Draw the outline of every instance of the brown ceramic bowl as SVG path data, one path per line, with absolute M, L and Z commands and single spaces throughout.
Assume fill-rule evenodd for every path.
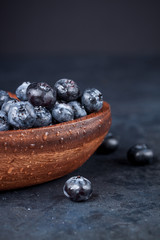
M 61 177 L 71 172 L 81 166 L 95 151 L 102 142 L 109 130 L 111 125 L 111 113 L 109 104 L 104 101 L 103 107 L 100 111 L 93 113 L 82 118 L 67 122 L 46 127 L 21 130 L 13 130 L 0 132 L 0 190 L 6 190 L 19 188 L 42 183 Z

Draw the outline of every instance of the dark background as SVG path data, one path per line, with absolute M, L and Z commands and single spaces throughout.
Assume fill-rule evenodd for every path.
M 0 1 L 0 89 L 14 92 L 23 81 L 46 81 L 52 86 L 58 79 L 66 77 L 75 80 L 83 91 L 86 87 L 96 87 L 103 93 L 104 99 L 111 105 L 112 119 L 111 131 L 119 141 L 119 149 L 110 155 L 101 155 L 93 154 L 82 167 L 68 175 L 56 180 L 36 186 L 0 193 L 0 240 L 15 240 L 19 239 L 26 240 L 65 240 L 159 240 L 160 232 L 160 150 L 159 146 L 160 138 L 160 33 L 160 1 L 88 1 L 68 1 L 34 1 L 5 1 Z M 93 186 L 93 195 L 91 199 L 82 203 L 74 203 L 65 197 L 62 190 L 66 179 L 76 175 L 81 175 L 89 179 Z M 153 164 L 137 167 L 130 165 L 127 159 L 127 150 L 136 143 L 146 143 L 154 152 L 155 156 Z
M 17 0 L 11 1 L 10 0 L 0 1 L 0 53 L 3 54 L 61 54 L 94 53 L 122 55 L 127 54 L 156 54 L 160 53 L 160 1 L 152 0 L 154 1 L 142 0 L 138 1 L 116 0 L 101 0 L 97 1 L 91 0 L 83 0 L 79 1 L 73 0 L 24 0 L 25 1 Z

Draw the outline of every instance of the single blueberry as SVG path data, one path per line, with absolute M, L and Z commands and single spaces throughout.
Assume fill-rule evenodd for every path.
M 8 101 L 10 98 L 7 92 L 2 90 L 0 90 L 0 109 L 2 107 L 3 103 Z
M 9 126 L 7 116 L 5 112 L 1 110 L 0 111 L 0 131 L 5 131 L 9 130 Z
M 32 83 L 28 82 L 23 82 L 16 90 L 16 94 L 17 98 L 21 100 L 22 101 L 27 101 L 27 97 L 26 93 L 28 86 Z
M 12 99 L 8 100 L 8 101 L 3 103 L 1 110 L 5 112 L 7 115 L 11 106 L 18 102 L 18 100 L 16 99 Z
M 74 119 L 74 112 L 72 108 L 72 107 L 67 104 L 63 103 L 59 103 L 61 104 L 56 104 L 52 110 L 52 113 L 53 119 L 60 123 L 63 122 L 65 122 L 70 121 Z
M 130 163 L 134 165 L 142 165 L 151 164 L 153 162 L 154 154 L 152 150 L 145 144 L 136 144 L 134 145 L 128 150 L 127 154 L 127 158 Z
M 27 98 L 30 103 L 34 106 L 41 106 L 45 107 L 49 109 L 53 107 L 56 101 L 56 90 L 50 87 L 47 83 L 41 82 L 39 83 L 32 83 L 28 86 L 27 91 Z
M 74 111 L 74 117 L 75 119 L 86 116 L 87 114 L 86 110 L 85 110 L 84 106 L 82 106 L 79 102 L 75 101 L 72 101 L 68 103 L 73 109 Z
M 102 93 L 98 90 L 94 88 L 90 88 L 92 89 L 86 89 L 82 95 L 81 100 L 82 104 L 85 108 L 88 113 L 90 113 L 98 111 L 102 108 L 103 104 L 103 98 Z
M 36 120 L 36 116 L 34 108 L 28 101 L 20 101 L 22 102 L 18 102 L 11 106 L 8 113 L 8 121 L 11 126 L 15 129 L 23 129 L 32 128 Z
M 67 79 L 62 79 L 58 80 L 55 84 L 55 88 L 57 89 L 57 95 L 58 99 L 59 99 L 63 100 L 67 102 L 75 100 L 80 96 L 80 90 L 78 86 L 73 80 Z
M 52 116 L 50 112 L 45 107 L 39 106 L 35 106 L 37 107 L 34 107 L 36 115 L 36 120 L 34 124 L 34 127 L 41 127 L 50 125 L 52 122 Z
M 99 147 L 96 152 L 98 154 L 109 154 L 115 151 L 115 149 L 116 151 L 119 145 L 119 142 L 117 138 L 113 136 L 113 134 L 112 133 L 108 133 L 108 134 L 105 138 L 101 145 Z
M 77 201 L 77 202 L 81 201 L 85 201 L 89 199 L 91 197 L 92 193 L 92 189 L 91 182 L 87 179 L 81 176 L 74 176 L 67 180 L 65 184 L 64 183 L 63 191 L 65 195 L 73 201 Z

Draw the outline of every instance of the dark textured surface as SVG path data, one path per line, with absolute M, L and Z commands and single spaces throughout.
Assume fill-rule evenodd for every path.
M 114 153 L 106 156 L 94 154 L 81 168 L 69 175 L 51 182 L 36 186 L 24 189 L 5 192 L 0 193 L 0 240 L 17 239 L 50 239 L 90 239 L 94 240 L 101 239 L 122 239 L 158 240 L 160 236 L 160 177 L 160 160 L 159 156 L 160 128 L 160 57 L 132 57 L 128 58 L 97 56 L 93 56 L 87 57 L 81 56 L 79 57 L 60 57 L 28 58 L 23 59 L 19 58 L 1 58 L 0 63 L 0 89 L 14 91 L 22 81 L 46 81 L 50 84 L 63 77 L 67 77 L 76 81 L 82 89 L 89 87 L 96 87 L 104 94 L 104 99 L 111 104 L 113 121 L 111 131 L 119 138 L 120 144 L 119 149 Z M 92 182 L 93 188 L 93 196 L 89 201 L 81 203 L 75 203 L 67 199 L 63 194 L 62 189 L 66 180 L 70 177 L 78 174 L 87 178 Z M 153 147 L 156 157 L 154 164 L 148 166 L 138 167 L 130 166 L 127 162 L 126 157 L 126 153 L 129 147 L 133 144 L 143 142 Z

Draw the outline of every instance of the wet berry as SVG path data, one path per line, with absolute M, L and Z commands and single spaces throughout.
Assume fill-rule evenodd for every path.
M 27 101 L 27 97 L 26 93 L 28 86 L 32 83 L 28 82 L 23 82 L 16 90 L 16 94 L 17 98 L 21 100 L 22 101 Z
M 58 99 L 59 99 L 63 100 L 67 102 L 75 100 L 79 97 L 80 93 L 80 90 L 78 86 L 73 80 L 67 79 L 62 79 L 58 80 L 55 84 L 55 88 L 57 89 L 57 95 Z
M 2 90 L 0 90 L 0 109 L 2 107 L 3 103 L 8 101 L 10 98 L 7 92 Z
M 151 164 L 153 162 L 154 154 L 152 150 L 153 149 L 151 149 L 145 144 L 137 144 L 133 146 L 128 150 L 127 155 L 128 160 L 131 164 L 136 165 L 140 165 Z
M 18 100 L 16 99 L 11 99 L 6 102 L 4 102 L 1 108 L 1 110 L 8 114 L 9 110 L 11 106 L 18 102 Z
M 34 107 L 34 108 L 36 115 L 36 120 L 34 124 L 34 127 L 41 127 L 50 125 L 52 122 L 52 116 L 50 112 L 45 107 L 39 106 L 38 106 Z
M 60 122 L 65 122 L 70 121 L 74 119 L 74 112 L 71 106 L 67 105 L 69 104 L 62 103 L 58 104 L 57 102 L 52 110 L 52 115 L 54 120 L 57 122 L 62 123 Z
M 92 89 L 86 89 L 83 94 L 81 98 L 82 105 L 83 105 L 88 113 L 90 113 L 98 111 L 102 108 L 103 104 L 103 98 L 102 93 L 98 90 L 94 88 L 90 88 Z
M 9 129 L 8 119 L 6 113 L 2 111 L 0 111 L 0 131 L 5 131 Z
M 64 183 L 63 191 L 66 196 L 72 200 L 75 201 L 79 202 L 80 201 L 85 201 L 89 199 L 91 197 L 92 193 L 92 189 L 91 182 L 87 179 L 81 176 L 74 176 L 67 180 L 65 184 Z
M 82 106 L 79 102 L 75 101 L 72 101 L 68 103 L 73 109 L 74 113 L 74 117 L 75 119 L 86 116 L 87 114 L 86 110 L 85 110 L 84 106 Z
M 12 106 L 10 108 L 8 114 L 8 121 L 11 126 L 15 129 L 23 129 L 32 128 L 36 120 L 36 116 L 34 108 L 28 101 L 21 101 L 16 103 Z
M 34 106 L 41 106 L 45 107 L 49 109 L 53 107 L 56 101 L 56 90 L 50 87 L 47 83 L 41 82 L 39 83 L 32 83 L 28 86 L 27 91 L 27 97 L 29 102 Z

